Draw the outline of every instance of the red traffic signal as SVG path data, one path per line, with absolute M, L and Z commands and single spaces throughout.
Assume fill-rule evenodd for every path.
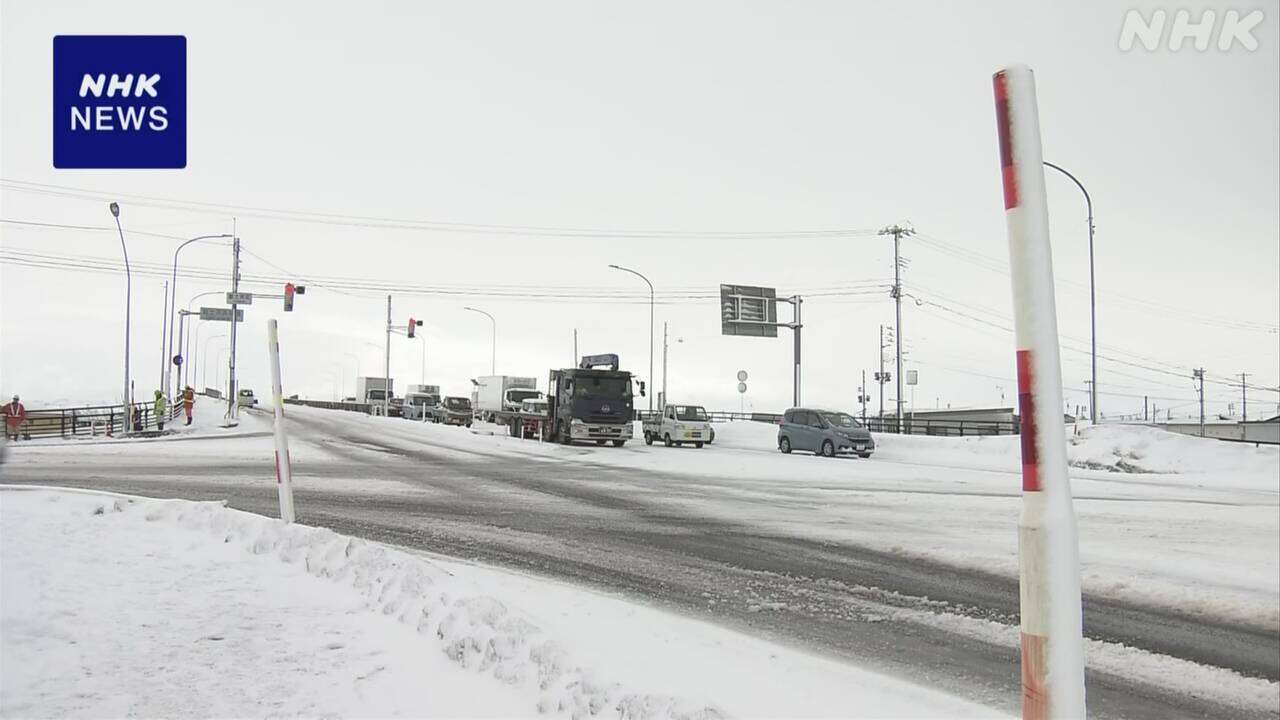
M 295 286 L 291 283 L 286 283 L 284 291 L 284 311 L 289 312 L 293 310 L 294 298 L 296 290 Z
M 410 316 L 407 327 L 407 335 L 410 339 L 415 337 L 415 328 L 423 325 L 423 321 L 414 319 Z

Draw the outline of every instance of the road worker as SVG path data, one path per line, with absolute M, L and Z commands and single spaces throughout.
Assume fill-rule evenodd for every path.
M 6 438 L 11 438 L 16 442 L 19 438 L 19 433 L 21 425 L 26 421 L 27 415 L 26 409 L 19 400 L 19 396 L 15 394 L 12 398 L 11 402 L 3 406 L 3 413 L 5 422 Z
M 157 429 L 163 431 L 167 413 L 167 403 L 161 390 L 154 391 L 154 398 L 153 407 Z
M 195 400 L 195 394 L 194 390 L 191 386 L 187 386 L 183 391 L 182 400 L 186 418 L 186 425 L 192 424 L 193 408 Z

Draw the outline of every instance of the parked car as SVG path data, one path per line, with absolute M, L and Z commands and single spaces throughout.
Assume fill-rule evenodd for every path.
M 252 407 L 258 403 L 256 398 L 252 389 L 246 389 L 248 388 L 238 390 L 237 405 L 240 407 Z
M 797 450 L 808 451 L 828 457 L 834 457 L 839 454 L 856 454 L 864 458 L 870 457 L 876 446 L 870 432 L 851 415 L 837 411 L 803 408 L 794 408 L 786 411 L 780 423 L 777 442 L 779 450 L 785 454 Z
M 445 396 L 440 403 L 432 408 L 432 417 L 434 422 L 439 423 L 459 425 L 470 427 L 473 419 L 472 405 L 469 398 L 457 396 Z

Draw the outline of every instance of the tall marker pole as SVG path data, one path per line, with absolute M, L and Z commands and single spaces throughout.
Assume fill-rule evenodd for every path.
M 1029 67 L 1019 65 L 1000 70 L 993 78 L 1012 279 L 1021 439 L 1023 502 L 1019 526 L 1021 630 L 1021 674 L 1023 690 L 1023 719 L 1078 718 L 1086 716 L 1078 541 L 1067 468 L 1060 361 L 1046 195 L 1034 77 Z
M 281 518 L 286 523 L 294 523 L 295 513 L 291 482 L 291 462 L 287 436 L 284 426 L 284 412 L 279 351 L 278 328 L 277 320 L 271 319 L 267 321 L 269 358 L 271 374 L 273 411 L 274 415 L 273 432 L 275 448 L 275 459 Z

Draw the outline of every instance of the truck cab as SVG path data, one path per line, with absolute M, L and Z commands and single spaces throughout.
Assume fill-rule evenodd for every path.
M 698 448 L 711 441 L 713 435 L 708 414 L 703 406 L 666 404 L 658 417 L 646 419 L 642 424 L 644 441 L 648 446 L 659 440 L 667 447 L 691 444 Z
M 433 408 L 433 420 L 438 423 L 470 427 L 473 421 L 471 400 L 467 397 L 457 396 L 445 396 L 440 403 Z
M 567 444 L 584 441 L 594 442 L 602 445 L 609 441 L 617 448 L 633 437 L 633 382 L 630 372 L 618 370 L 619 362 L 617 354 L 583 356 L 578 367 L 551 371 L 548 384 L 548 418 L 545 431 L 547 439 Z M 644 382 L 639 382 L 639 394 L 644 397 Z
M 440 396 L 436 393 L 410 392 L 405 396 L 402 408 L 402 417 L 411 420 L 425 420 L 432 416 L 434 409 L 440 402 Z

